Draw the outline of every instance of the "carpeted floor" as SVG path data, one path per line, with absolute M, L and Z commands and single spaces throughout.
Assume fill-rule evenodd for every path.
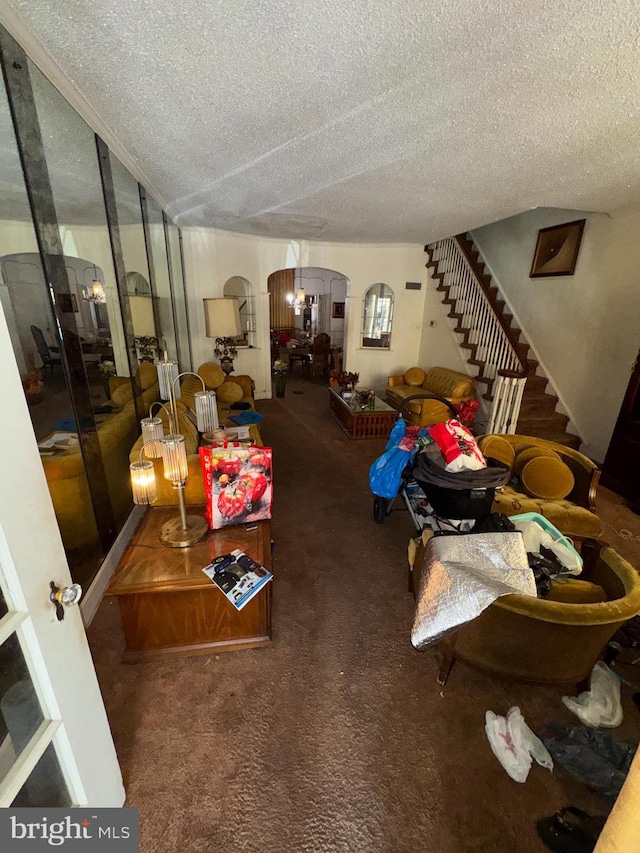
M 597 814 L 607 805 L 559 767 L 551 774 L 534 764 L 525 786 L 509 779 L 492 754 L 483 731 L 486 709 L 502 713 L 517 704 L 534 730 L 551 720 L 576 721 L 560 703 L 561 691 L 495 680 L 458 663 L 444 691 L 435 683 L 439 657 L 435 649 L 418 654 L 408 642 L 414 604 L 406 586 L 406 544 L 413 532 L 407 512 L 396 512 L 381 526 L 373 524 L 367 468 L 384 447 L 381 441 L 349 442 L 327 410 L 327 388 L 296 380 L 288 382 L 286 398 L 257 404 L 265 416 L 263 439 L 274 448 L 274 643 L 267 649 L 131 666 L 120 664 L 123 642 L 116 602 L 105 598 L 90 630 L 91 644 L 126 783 L 129 805 L 140 807 L 142 852 L 289 853 L 394 853 L 480 851 L 541 851 L 533 821 L 570 803 Z M 625 721 L 617 733 L 638 739 L 640 717 L 624 687 Z

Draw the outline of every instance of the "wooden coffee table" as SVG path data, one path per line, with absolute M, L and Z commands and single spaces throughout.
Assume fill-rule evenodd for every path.
M 329 408 L 343 430 L 351 439 L 384 438 L 388 437 L 390 431 L 397 417 L 397 411 L 376 396 L 374 400 L 374 407 L 363 409 L 358 405 L 349 401 L 345 401 L 335 389 L 329 387 Z
M 123 661 L 131 663 L 187 655 L 214 653 L 267 646 L 271 639 L 271 601 L 273 581 L 269 583 L 239 612 L 201 570 L 216 556 L 227 554 L 238 547 L 271 571 L 270 521 L 259 522 L 249 531 L 242 525 L 230 526 L 210 533 L 203 542 L 184 549 L 167 548 L 159 542 L 159 533 L 163 524 L 176 516 L 177 507 L 156 507 L 149 510 L 121 561 L 107 591 L 118 598 L 126 642 Z M 204 507 L 193 507 L 190 512 L 204 514 Z

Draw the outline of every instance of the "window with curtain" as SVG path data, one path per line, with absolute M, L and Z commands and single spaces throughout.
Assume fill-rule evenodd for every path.
M 362 347 L 390 348 L 390 343 L 393 318 L 394 294 L 390 287 L 383 283 L 377 283 L 369 287 L 365 294 L 363 302 L 362 337 Z

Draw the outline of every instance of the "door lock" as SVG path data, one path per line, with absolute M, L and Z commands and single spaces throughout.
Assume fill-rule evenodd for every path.
M 56 585 L 54 581 L 50 581 L 50 600 L 54 605 L 58 621 L 63 621 L 65 613 L 64 607 L 72 606 L 78 603 L 82 596 L 82 588 L 79 584 L 74 583 L 61 589 Z

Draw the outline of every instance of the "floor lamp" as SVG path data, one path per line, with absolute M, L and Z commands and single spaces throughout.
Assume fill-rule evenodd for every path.
M 138 461 L 130 464 L 130 472 L 134 504 L 147 505 L 157 500 L 157 488 L 153 458 L 163 458 L 164 476 L 178 492 L 180 516 L 165 523 L 161 528 L 160 541 L 168 547 L 188 547 L 204 539 L 208 532 L 208 525 L 204 517 L 187 514 L 184 494 L 188 473 L 188 466 L 185 439 L 179 432 L 176 401 L 180 395 L 179 386 L 176 394 L 176 383 L 185 375 L 197 376 L 203 384 L 203 390 L 195 393 L 197 428 L 200 432 L 208 432 L 219 427 L 215 392 L 207 389 L 200 375 L 191 371 L 180 373 L 177 362 L 168 360 L 165 353 L 165 360 L 157 362 L 161 396 L 165 403 L 154 403 L 150 408 L 149 417 L 141 420 L 143 441 Z M 164 436 L 162 419 L 151 416 L 154 404 L 167 409 L 170 433 Z M 146 454 L 150 459 L 142 458 Z

